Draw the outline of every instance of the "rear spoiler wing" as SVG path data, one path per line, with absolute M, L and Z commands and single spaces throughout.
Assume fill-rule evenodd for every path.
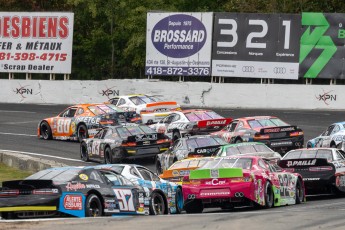
M 211 127 L 219 126 L 220 127 L 224 127 L 230 123 L 233 119 L 231 118 L 222 118 L 218 119 L 214 119 L 206 120 L 202 120 L 197 122 L 197 126 L 200 128 Z
M 264 134 L 274 133 L 285 132 L 292 132 L 300 130 L 300 129 L 297 128 L 297 126 L 281 126 L 277 127 L 273 127 L 265 128 L 260 129 L 260 133 L 261 135 Z
M 321 158 L 316 158 L 312 159 L 308 158 L 302 158 L 298 159 L 294 159 L 280 160 L 278 161 L 278 165 L 283 168 L 298 168 L 315 167 L 326 166 L 330 166 L 334 167 L 334 165 L 328 162 L 327 159 Z
M 2 183 L 2 187 L 4 188 L 15 189 L 33 189 L 48 188 L 52 188 L 54 187 L 53 182 L 52 180 L 16 180 L 12 181 L 6 181 Z

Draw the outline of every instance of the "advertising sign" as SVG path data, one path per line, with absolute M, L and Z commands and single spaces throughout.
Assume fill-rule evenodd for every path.
M 54 73 L 71 74 L 72 50 L 73 34 L 74 14 L 61 12 L 0 12 L 0 72 L 9 72 L 14 73 L 18 72 L 25 73 Z
M 147 20 L 146 53 L 146 66 L 145 71 L 146 75 L 162 75 L 205 76 L 210 75 L 211 59 L 212 27 L 213 17 L 213 13 L 147 13 Z
M 292 14 L 275 14 L 221 13 L 215 13 L 213 41 L 212 48 L 212 76 L 233 77 L 260 78 L 298 79 L 301 23 L 301 16 Z
M 300 68 L 300 76 L 306 78 L 345 79 L 344 58 L 345 60 L 345 14 L 335 13 L 302 13 L 302 23 L 303 33 L 301 37 Z

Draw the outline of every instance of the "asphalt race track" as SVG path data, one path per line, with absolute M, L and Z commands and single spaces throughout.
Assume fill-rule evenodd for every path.
M 114 225 L 119 229 L 195 229 L 199 228 L 212 229 L 238 228 L 257 229 L 345 229 L 345 197 L 327 197 L 308 198 L 307 204 L 275 208 L 268 210 L 261 210 L 241 209 L 230 212 L 215 210 L 207 213 L 194 215 L 180 215 L 160 217 L 129 217 L 86 219 L 56 219 L 52 221 L 48 220 L 41 222 L 32 221 L 28 222 L 17 222 L 0 220 L 0 229 L 57 229 L 61 230 L 83 228 L 84 230 L 93 229 L 97 226 L 107 229 L 114 229 Z M 78 142 L 53 140 L 47 141 L 37 138 L 37 127 L 40 120 L 44 118 L 57 115 L 67 106 L 65 105 L 0 104 L 0 149 L 22 152 L 24 154 L 35 155 L 39 157 L 64 163 L 70 165 L 82 165 L 95 163 L 85 163 L 80 160 Z M 255 115 L 271 115 L 276 116 L 293 125 L 297 125 L 305 131 L 305 141 L 318 135 L 331 123 L 345 120 L 344 111 L 276 110 L 244 109 L 213 109 L 223 116 L 234 118 Z M 133 163 L 145 165 L 154 171 L 153 158 L 147 159 L 128 160 L 123 163 Z

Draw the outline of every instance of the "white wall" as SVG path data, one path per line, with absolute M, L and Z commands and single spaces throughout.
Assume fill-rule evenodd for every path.
M 128 79 L 118 80 L 92 81 L 77 81 L 73 80 L 65 81 L 33 80 L 14 80 L 0 79 L 0 102 L 11 103 L 42 103 L 65 104 L 73 104 L 91 102 L 101 102 L 106 101 L 118 93 L 121 95 L 140 93 L 154 95 L 161 95 L 164 100 L 175 100 L 182 105 L 202 107 L 243 108 L 312 109 L 345 109 L 345 86 L 339 85 L 299 85 L 277 84 L 226 84 L 198 82 L 175 82 L 147 80 L 132 80 Z M 103 94 L 108 89 L 112 90 L 113 94 L 108 96 Z M 320 99 L 320 95 L 328 95 L 329 99 L 324 97 Z

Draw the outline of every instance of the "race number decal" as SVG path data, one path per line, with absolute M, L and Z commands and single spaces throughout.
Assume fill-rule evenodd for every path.
M 281 197 L 294 197 L 295 195 L 295 186 L 296 188 L 295 182 L 295 178 L 291 177 L 293 176 L 289 174 L 279 174 L 278 176 L 280 187 L 280 191 Z
M 70 129 L 71 119 L 58 119 L 57 124 L 57 133 L 69 133 Z
M 92 155 L 99 155 L 100 151 L 100 145 L 101 141 L 97 140 L 94 140 L 92 144 L 92 150 L 91 148 Z
M 284 79 L 298 79 L 299 59 L 299 41 L 301 29 L 301 16 L 290 14 L 248 14 L 226 13 L 215 13 L 212 54 L 212 75 L 216 76 L 231 77 L 273 78 Z
M 114 189 L 114 191 L 119 203 L 119 207 L 121 211 L 135 211 L 135 209 L 134 204 L 132 191 L 129 189 Z

